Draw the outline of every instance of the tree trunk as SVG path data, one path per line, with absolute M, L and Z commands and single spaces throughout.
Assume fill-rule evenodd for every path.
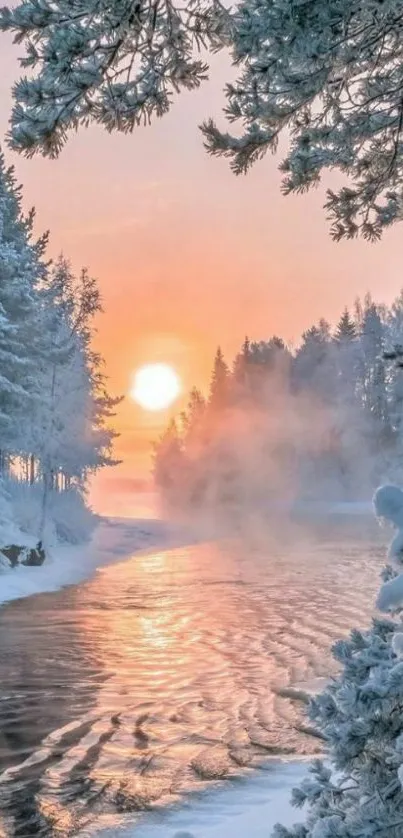
M 29 465 L 29 481 L 30 485 L 33 485 L 35 481 L 35 458 L 34 454 L 30 454 Z
M 49 474 L 45 471 L 43 475 L 43 483 L 44 487 L 42 499 L 41 511 L 41 515 L 39 529 L 39 533 L 38 537 L 39 541 L 44 541 L 44 533 L 47 515 L 48 501 L 49 498 L 50 480 Z

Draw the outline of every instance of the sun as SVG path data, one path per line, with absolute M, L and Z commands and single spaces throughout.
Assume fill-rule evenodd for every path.
M 133 383 L 130 392 L 131 398 L 145 410 L 154 411 L 159 411 L 168 408 L 177 398 L 181 391 L 181 383 L 179 377 L 175 371 L 170 365 L 163 363 L 151 363 L 143 366 L 136 371 L 133 378 Z

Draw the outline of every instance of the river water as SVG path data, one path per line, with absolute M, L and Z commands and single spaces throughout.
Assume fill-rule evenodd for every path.
M 321 742 L 307 726 L 300 694 L 335 672 L 329 649 L 334 639 L 369 621 L 384 553 L 384 537 L 366 521 L 361 520 L 317 527 L 288 527 L 277 537 L 266 532 L 257 539 L 236 538 L 140 555 L 103 569 L 88 583 L 14 602 L 0 609 L 0 836 L 65 836 L 94 833 L 97 823 L 112 822 L 126 812 L 135 820 L 139 812 L 179 801 L 190 792 L 247 770 L 269 758 L 293 758 L 321 751 Z

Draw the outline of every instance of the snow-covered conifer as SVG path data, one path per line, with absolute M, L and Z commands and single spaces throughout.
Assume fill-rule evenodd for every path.
M 211 51 L 229 43 L 234 64 L 239 70 L 238 80 L 227 85 L 227 117 L 240 125 L 241 136 L 220 131 L 210 119 L 203 126 L 208 151 L 230 157 L 234 172 L 244 172 L 268 150 L 276 151 L 281 134 L 291 135 L 291 147 L 282 164 L 284 192 L 301 192 L 318 183 L 324 171 L 338 168 L 348 180 L 337 192 L 328 189 L 326 207 L 333 222 L 331 230 L 334 239 L 361 234 L 368 239 L 378 239 L 385 227 L 401 219 L 403 195 L 403 73 L 402 0 L 369 0 L 353 4 L 347 0 L 241 0 L 230 14 L 218 0 L 189 0 L 182 7 L 167 0 L 152 3 L 90 0 L 22 0 L 1 10 L 0 29 L 13 32 L 16 42 L 25 44 L 21 64 L 31 72 L 15 85 L 10 139 L 13 147 L 31 156 L 36 151 L 56 156 L 71 130 L 95 120 L 109 130 L 131 131 L 136 124 L 168 111 L 174 91 L 196 88 L 207 75 L 207 65 L 196 52 L 202 46 Z
M 403 831 L 403 714 L 403 676 L 401 623 L 398 614 L 401 605 L 397 599 L 393 605 L 380 597 L 377 605 L 394 612 L 391 617 L 376 617 L 368 631 L 353 630 L 349 639 L 338 641 L 332 652 L 341 666 L 341 672 L 310 705 L 309 716 L 327 742 L 327 761 L 316 760 L 311 767 L 310 775 L 293 794 L 294 805 L 307 807 L 304 822 L 288 829 L 278 824 L 272 838 L 401 838 Z M 375 493 L 374 504 L 376 514 L 391 521 L 398 530 L 388 557 L 402 566 L 403 506 L 403 492 L 396 486 L 383 486 Z M 380 592 L 401 578 L 390 566 L 383 574 L 384 584 Z
M 40 325 L 38 288 L 46 273 L 46 266 L 42 258 L 46 244 L 46 235 L 36 242 L 32 238 L 34 212 L 24 217 L 21 207 L 21 189 L 16 184 L 13 168 L 7 168 L 2 154 L 0 152 L 0 445 L 3 463 L 5 457 L 22 453 L 26 449 L 25 420 L 34 407 L 37 365 L 43 337 Z
M 38 398 L 31 416 L 27 420 L 31 450 L 44 485 L 44 504 L 46 508 L 49 491 L 69 487 L 74 480 L 76 485 L 83 486 L 88 474 L 103 465 L 112 464 L 111 449 L 115 433 L 107 424 L 118 401 L 107 394 L 101 363 L 102 359 L 91 350 L 92 319 L 102 308 L 97 284 L 84 269 L 76 279 L 67 260 L 61 257 L 43 281 L 40 294 L 41 302 L 40 322 L 44 335 L 44 351 L 37 365 L 37 380 Z
M 88 475 L 100 467 L 114 463 L 112 449 L 115 433 L 110 423 L 117 401 L 108 395 L 102 357 L 93 351 L 94 316 L 102 309 L 96 281 L 84 269 L 77 279 L 63 257 L 53 267 L 45 259 L 47 234 L 35 241 L 33 237 L 34 211 L 24 216 L 22 209 L 21 189 L 16 184 L 13 169 L 7 167 L 0 152 L 0 477 L 3 491 L 5 478 L 12 496 L 17 485 L 28 483 L 36 500 L 34 522 L 30 522 L 30 532 L 42 538 L 51 494 L 71 488 L 78 493 L 84 492 Z M 75 512 L 82 500 L 77 496 L 75 504 Z M 36 502 L 43 498 L 41 512 Z
M 332 222 L 333 238 L 353 237 L 360 233 L 367 239 L 377 239 L 385 227 L 402 218 L 403 184 L 403 77 L 402 0 L 367 0 L 359 4 L 345 0 L 274 0 L 264 3 L 259 0 L 241 0 L 233 15 L 232 52 L 234 63 L 240 68 L 238 79 L 227 86 L 227 117 L 240 126 L 240 136 L 221 132 L 211 120 L 204 125 L 207 147 L 213 153 L 228 156 L 235 173 L 244 172 L 268 150 L 276 151 L 281 133 L 291 134 L 291 146 L 281 166 L 284 192 L 302 192 L 317 184 L 325 170 L 338 168 L 348 180 L 338 191 L 328 190 L 326 207 Z
M 229 370 L 220 347 L 218 347 L 215 355 L 210 385 L 209 403 L 209 407 L 215 410 L 220 410 L 227 406 L 228 402 L 229 378 Z
M 385 360 L 383 356 L 385 346 L 386 330 L 379 309 L 370 299 L 364 309 L 360 337 L 360 348 L 362 381 L 361 379 L 363 405 L 375 421 L 385 430 L 389 430 L 389 415 Z
M 154 447 L 154 477 L 156 485 L 161 491 L 163 497 L 169 504 L 173 504 L 177 503 L 184 490 L 186 491 L 186 470 L 185 466 L 186 462 L 182 443 L 175 420 L 171 420 L 166 430 Z
M 35 74 L 21 79 L 14 88 L 16 103 L 13 113 L 11 137 L 13 147 L 31 156 L 38 149 L 51 156 L 57 155 L 66 140 L 67 132 L 94 119 L 108 130 L 131 131 L 136 124 L 149 121 L 152 116 L 161 116 L 169 110 L 173 94 L 183 89 L 195 89 L 207 76 L 207 66 L 200 56 L 200 47 L 214 49 L 222 44 L 227 24 L 228 14 L 218 0 L 189 0 L 181 6 L 168 0 L 128 2 L 120 0 L 74 0 L 25 0 L 15 6 L 3 8 L 0 13 L 0 29 L 13 31 L 17 43 L 24 42 L 26 54 L 20 63 Z

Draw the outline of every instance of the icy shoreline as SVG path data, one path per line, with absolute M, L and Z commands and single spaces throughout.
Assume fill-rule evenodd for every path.
M 271 762 L 248 777 L 233 781 L 225 787 L 214 788 L 193 797 L 183 804 L 170 810 L 150 812 L 133 822 L 133 815 L 122 818 L 119 823 L 111 827 L 102 818 L 89 834 L 98 838 L 228 838 L 268 838 L 275 824 L 280 822 L 285 826 L 304 821 L 304 813 L 292 807 L 290 802 L 292 789 L 300 783 L 307 771 L 307 761 L 291 763 Z
M 75 545 L 61 544 L 52 546 L 49 552 L 49 557 L 42 567 L 17 567 L 11 570 L 0 568 L 0 606 L 6 602 L 41 593 L 55 591 L 67 585 L 74 584 L 89 578 L 101 567 L 123 560 L 140 551 L 155 548 L 168 549 L 178 543 L 178 537 L 181 544 L 203 540 L 209 533 L 201 533 L 194 529 L 185 534 L 186 526 L 172 525 L 161 519 L 110 518 L 104 517 L 97 526 L 89 542 Z M 318 520 L 329 515 L 342 516 L 358 516 L 371 517 L 373 510 L 371 502 L 309 502 L 296 504 L 292 512 L 297 518 Z M 21 543 L 26 543 L 30 546 L 34 546 L 34 540 L 25 535 Z
M 56 591 L 64 586 L 78 583 L 89 578 L 101 567 L 121 561 L 140 551 L 163 546 L 168 549 L 173 538 L 173 532 L 165 522 L 151 519 L 147 520 L 104 518 L 98 524 L 90 541 L 80 545 L 58 545 L 51 548 L 47 561 L 40 567 L 17 567 L 13 569 L 0 569 L 0 605 L 10 601 L 41 593 Z

